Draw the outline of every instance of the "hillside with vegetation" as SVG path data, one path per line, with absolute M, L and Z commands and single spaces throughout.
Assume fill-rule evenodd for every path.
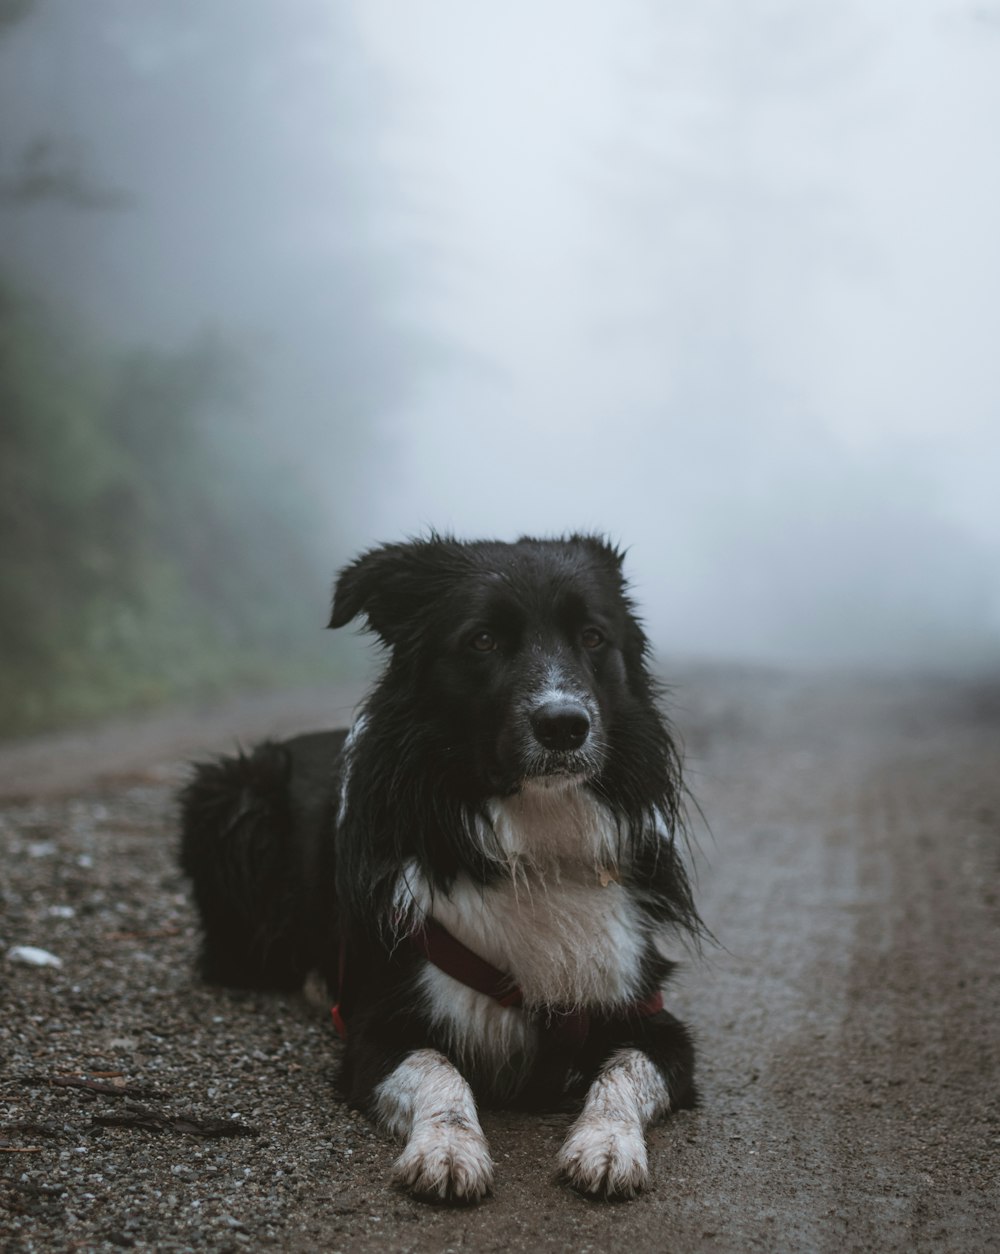
M 123 350 L 90 343 L 81 329 L 8 280 L 0 280 L 0 684 L 1 734 L 10 735 L 239 684 L 273 682 L 332 672 L 331 642 L 322 631 L 322 603 L 307 594 L 322 583 L 314 561 L 304 548 L 306 506 L 296 481 L 283 482 L 248 398 L 250 368 L 219 340 L 202 336 L 181 351 Z

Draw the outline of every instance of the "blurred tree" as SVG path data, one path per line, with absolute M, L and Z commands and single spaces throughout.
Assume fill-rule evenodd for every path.
M 40 135 L 24 142 L 15 157 L 13 171 L 5 177 L 0 177 L 0 205 L 27 205 L 43 202 L 55 202 L 79 209 L 99 209 L 120 208 L 131 202 L 123 192 L 101 187 L 81 169 L 77 161 L 63 151 L 60 142 L 53 135 Z M 35 7 L 35 0 L 0 0 L 0 39 L 31 14 Z M 0 155 L 6 150 L 5 136 L 0 130 Z
M 0 0 L 0 35 L 2 35 L 6 30 L 24 19 L 34 6 L 35 0 Z
M 122 192 L 99 186 L 65 155 L 60 153 L 58 143 L 51 137 L 40 137 L 28 142 L 21 151 L 12 174 L 0 182 L 0 201 L 15 205 L 29 205 L 44 201 L 58 202 L 76 209 L 100 210 L 122 208 L 130 203 L 129 197 Z

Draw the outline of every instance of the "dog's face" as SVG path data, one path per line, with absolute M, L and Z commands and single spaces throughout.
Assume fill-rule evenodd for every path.
M 335 589 L 331 626 L 340 626 L 361 613 L 393 654 L 383 689 L 425 728 L 450 779 L 462 779 L 463 790 L 480 797 L 598 777 L 606 764 L 614 726 L 634 716 L 648 687 L 644 672 L 645 639 L 625 593 L 620 554 L 597 537 L 465 543 L 436 538 L 371 550 L 342 572 Z

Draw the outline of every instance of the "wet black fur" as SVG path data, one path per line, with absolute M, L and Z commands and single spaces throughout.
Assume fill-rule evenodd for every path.
M 504 712 L 522 644 L 529 632 L 591 675 L 605 730 L 605 761 L 590 785 L 615 815 L 631 861 L 625 885 L 655 918 L 697 934 L 700 926 L 678 849 L 653 831 L 656 811 L 680 829 L 682 789 L 679 756 L 657 704 L 659 693 L 649 672 L 647 642 L 626 591 L 621 553 L 597 537 L 465 543 L 433 535 L 425 540 L 371 549 L 342 571 L 336 584 L 330 625 L 337 628 L 360 616 L 388 650 L 385 670 L 364 706 L 366 729 L 353 748 L 343 821 L 338 825 L 344 732 L 316 733 L 201 766 L 182 796 L 182 867 L 192 879 L 203 926 L 202 975 L 211 982 L 263 988 L 296 988 L 310 969 L 319 968 L 336 996 L 341 947 L 347 951 L 348 986 L 339 992 L 351 1015 L 342 1076 L 351 1101 L 365 1108 L 375 1087 L 412 1048 L 448 1049 L 432 1029 L 414 986 L 420 958 L 394 935 L 393 893 L 403 864 L 414 860 L 432 885 L 445 891 L 461 871 L 484 885 L 502 871 L 471 832 L 489 800 L 519 788 L 519 755 L 505 740 Z M 572 1055 L 546 1036 L 535 1073 L 515 1096 L 520 1104 L 549 1104 L 573 1073 L 586 1085 L 614 1049 L 633 1044 L 644 1049 L 667 1074 L 675 1108 L 693 1102 L 693 1048 L 685 1026 L 664 1011 L 648 1018 L 606 1022 L 597 1014 L 583 1050 Z M 649 946 L 643 973 L 646 993 L 661 985 L 671 966 Z M 468 648 L 471 637 L 487 626 L 502 646 L 486 656 Z M 600 627 L 607 644 L 585 652 L 577 641 L 585 623 Z M 492 1087 L 466 1075 L 485 1097 Z
M 232 987 L 299 990 L 309 972 L 318 967 L 331 983 L 336 981 L 338 939 L 335 908 L 334 833 L 338 765 L 346 731 L 301 735 L 283 743 L 265 742 L 250 752 L 201 764 L 182 794 L 181 867 L 190 878 L 202 925 L 201 976 L 208 982 Z

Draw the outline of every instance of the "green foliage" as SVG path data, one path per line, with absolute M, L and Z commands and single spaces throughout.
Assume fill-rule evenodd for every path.
M 220 342 L 207 337 L 175 355 L 141 350 L 120 356 L 96 349 L 0 277 L 0 705 L 0 736 L 238 683 L 293 680 L 333 665 L 322 627 L 321 579 L 301 544 L 309 530 L 300 487 L 274 472 L 274 450 L 263 436 L 241 382 L 247 370 Z

